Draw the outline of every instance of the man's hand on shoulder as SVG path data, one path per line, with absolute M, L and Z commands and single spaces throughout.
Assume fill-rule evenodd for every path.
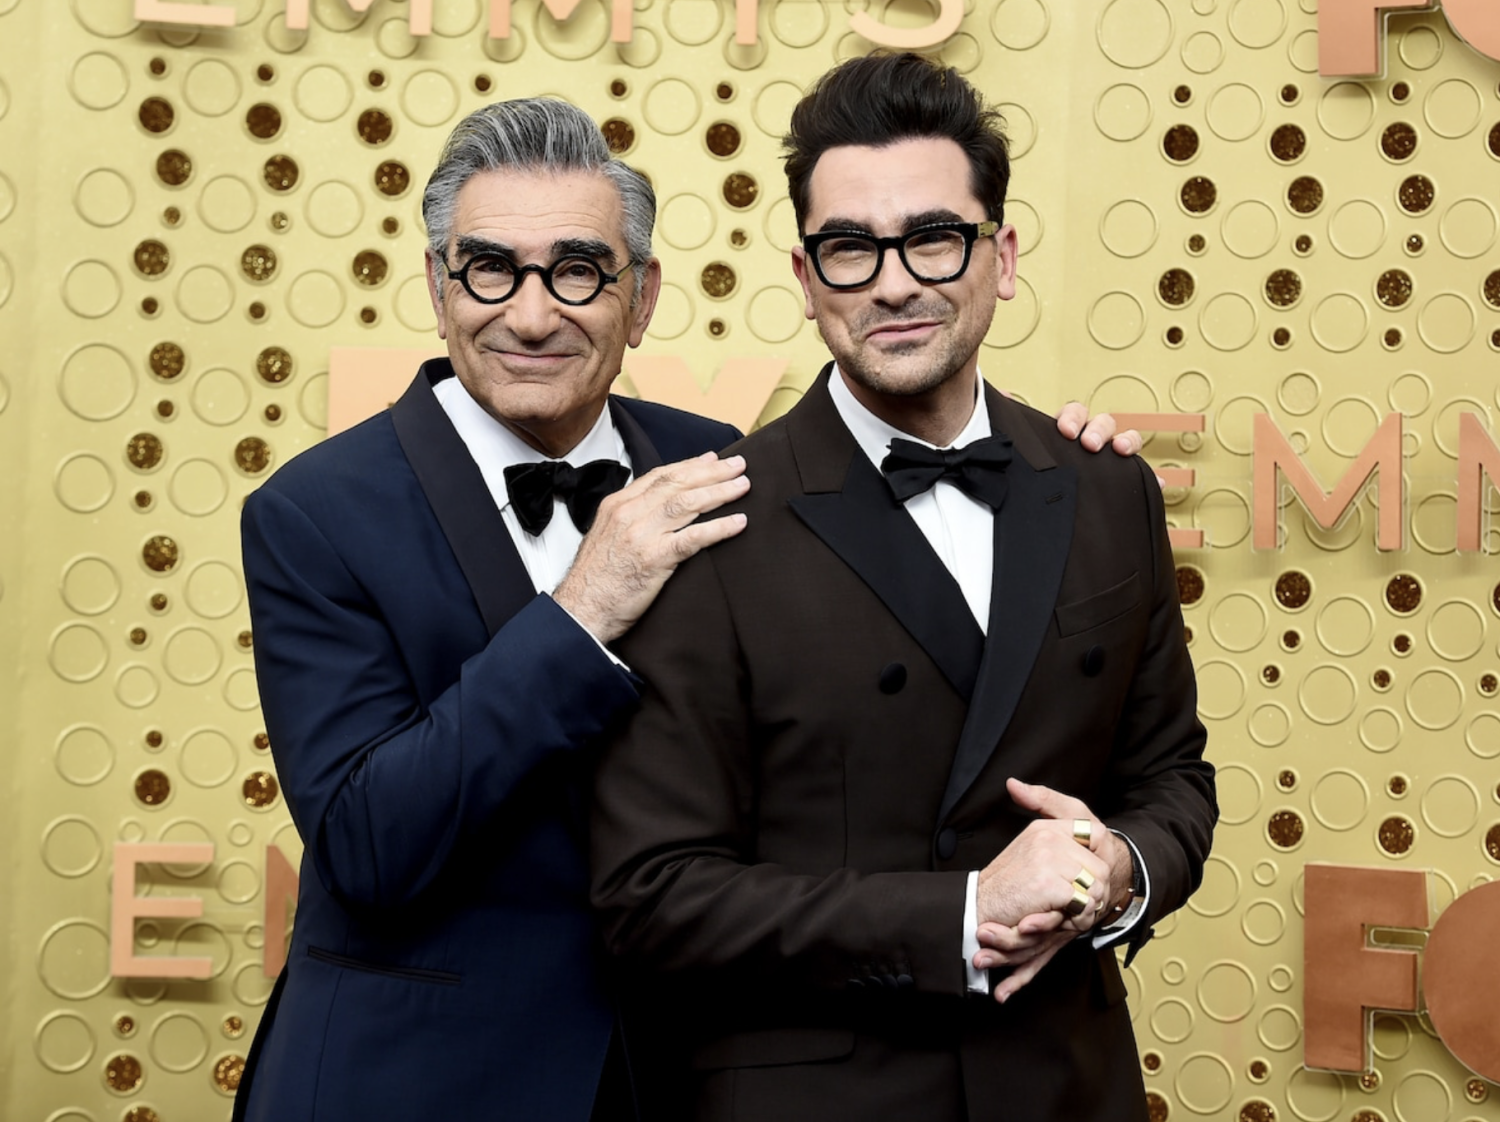
M 625 633 L 647 609 L 678 565 L 702 549 L 740 533 L 747 521 L 742 513 L 696 522 L 700 516 L 745 495 L 750 485 L 742 456 L 720 459 L 715 453 L 707 453 L 697 458 L 658 467 L 603 501 L 592 528 L 584 537 L 572 566 L 552 597 L 601 642 L 609 643 Z
M 1060 432 L 1070 440 L 1078 440 L 1084 448 L 1092 452 L 1098 452 L 1108 444 L 1118 455 L 1126 457 L 1138 454 L 1143 446 L 1142 436 L 1134 429 L 1117 432 L 1117 425 L 1112 415 L 1106 412 L 1090 418 L 1086 406 L 1079 402 L 1073 401 L 1065 405 L 1057 416 L 1057 425 Z

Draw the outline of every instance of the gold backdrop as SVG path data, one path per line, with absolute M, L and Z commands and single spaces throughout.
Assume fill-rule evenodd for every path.
M 268 846 L 300 858 L 261 727 L 237 540 L 239 503 L 269 472 L 325 434 L 331 347 L 428 347 L 436 341 L 421 270 L 420 192 L 443 135 L 463 113 L 494 97 L 559 93 L 590 111 L 660 193 L 658 245 L 668 281 L 643 356 L 682 361 L 704 387 L 733 360 L 773 359 L 785 365 L 761 417 L 783 412 L 824 361 L 786 261 L 794 230 L 776 155 L 778 133 L 807 80 L 872 44 L 849 28 L 858 13 L 913 31 L 942 16 L 929 0 L 762 0 L 753 43 L 737 43 L 732 0 L 634 0 L 632 38 L 612 42 L 610 5 L 586 0 L 562 23 L 534 0 L 517 0 L 509 39 L 491 39 L 482 0 L 434 0 L 432 35 L 411 34 L 420 0 L 314 0 L 307 29 L 290 28 L 279 0 L 229 0 L 232 28 L 138 24 L 132 0 L 0 0 L 0 626 L 3 637 L 0 887 L 7 940 L 0 990 L 0 1117 L 18 1122 L 184 1122 L 223 1117 L 271 981 L 264 975 Z M 1500 1118 L 1491 1089 L 1450 1054 L 1426 1016 L 1376 1015 L 1364 1075 L 1304 1068 L 1302 866 L 1311 861 L 1429 870 L 1435 915 L 1500 864 L 1500 718 L 1496 714 L 1500 597 L 1495 491 L 1485 482 L 1478 551 L 1456 551 L 1460 414 L 1473 413 L 1492 442 L 1500 335 L 1496 200 L 1500 189 L 1500 63 L 1466 46 L 1436 10 L 1391 19 L 1382 78 L 1320 77 L 1316 0 L 971 0 L 957 32 L 933 48 L 1005 107 L 1016 160 L 1011 207 L 1022 248 L 1020 293 L 999 313 L 981 358 L 987 378 L 1048 410 L 1071 396 L 1124 412 L 1204 414 L 1203 431 L 1158 431 L 1146 451 L 1156 465 L 1193 470 L 1168 488 L 1173 526 L 1206 535 L 1177 559 L 1224 813 L 1202 890 L 1127 972 L 1152 1118 L 1417 1122 Z M 1402 413 L 1401 482 L 1382 472 L 1335 526 L 1321 527 L 1287 488 L 1274 495 L 1280 545 L 1252 549 L 1255 415 L 1264 414 L 1329 490 L 1393 412 Z M 206 980 L 111 976 L 112 851 L 117 842 L 213 843 L 212 861 L 139 867 L 137 893 L 201 900 L 199 917 L 141 920 L 122 954 L 208 957 Z M 1376 548 L 1378 507 L 1398 501 L 1404 481 L 1403 549 Z

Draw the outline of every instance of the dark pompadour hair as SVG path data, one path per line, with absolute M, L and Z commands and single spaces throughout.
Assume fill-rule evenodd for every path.
M 1002 118 L 959 73 L 914 53 L 898 53 L 879 53 L 846 61 L 820 77 L 794 109 L 783 145 L 786 173 L 799 233 L 805 232 L 811 176 L 820 157 L 831 148 L 846 146 L 882 147 L 911 138 L 947 138 L 962 147 L 970 164 L 972 193 L 983 204 L 989 218 L 1001 223 L 1010 169 Z

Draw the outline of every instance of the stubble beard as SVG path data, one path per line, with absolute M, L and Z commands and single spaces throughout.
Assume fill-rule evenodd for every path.
M 954 334 L 954 308 L 948 301 L 933 297 L 907 305 L 895 313 L 875 307 L 867 308 L 849 326 L 849 344 L 844 354 L 834 353 L 839 369 L 862 387 L 884 396 L 908 398 L 929 394 L 956 376 L 977 352 L 978 341 L 971 348 Z M 925 319 L 937 321 L 945 326 L 936 339 L 900 343 L 877 350 L 856 343 L 877 328 L 891 324 Z

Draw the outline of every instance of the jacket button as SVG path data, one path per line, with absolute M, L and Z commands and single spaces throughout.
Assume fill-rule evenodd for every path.
M 936 840 L 936 853 L 939 858 L 946 861 L 954 856 L 957 846 L 957 832 L 952 828 L 944 828 L 938 834 Z
M 1102 669 L 1105 658 L 1105 652 L 1103 646 L 1095 645 L 1088 650 L 1082 661 L 1082 668 L 1085 675 L 1092 677 L 1098 675 Z
M 852 989 L 864 989 L 865 983 L 863 979 L 856 977 L 852 977 L 847 980 L 848 987 Z
M 914 984 L 914 978 L 909 974 L 902 973 L 896 977 L 896 984 L 898 988 L 911 988 Z
M 878 685 L 881 692 L 888 695 L 893 695 L 902 690 L 907 680 L 907 668 L 899 662 L 893 662 L 882 669 L 879 676 Z

